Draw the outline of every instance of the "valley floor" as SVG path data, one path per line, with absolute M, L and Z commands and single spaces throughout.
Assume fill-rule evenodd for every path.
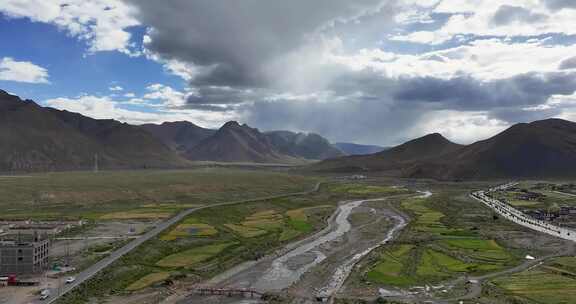
M 114 192 L 109 193 L 111 202 L 91 206 L 94 188 L 99 182 L 88 177 L 73 184 L 54 182 L 39 186 L 37 191 L 52 191 L 53 195 L 40 210 L 51 210 L 53 215 L 60 214 L 77 217 L 88 216 L 90 224 L 55 243 L 53 255 L 62 261 L 73 255 L 72 263 L 80 269 L 121 246 L 123 241 L 103 237 L 138 235 L 180 210 L 223 202 L 232 198 L 246 199 L 264 195 L 265 199 L 244 201 L 237 204 L 205 209 L 195 212 L 128 254 L 57 302 L 62 304 L 98 302 L 105 303 L 162 303 L 166 304 L 209 303 L 249 304 L 256 303 L 315 303 L 319 298 L 331 297 L 334 303 L 424 303 L 542 303 L 565 303 L 576 291 L 576 260 L 572 243 L 534 232 L 498 217 L 487 207 L 467 197 L 471 191 L 494 186 L 489 183 L 444 183 L 372 177 L 366 180 L 357 180 L 309 177 L 276 172 L 217 169 L 205 170 L 194 172 L 126 173 L 132 176 L 144 174 L 161 178 L 149 180 L 130 181 L 129 191 L 155 200 L 131 198 L 129 203 L 118 205 Z M 225 288 L 250 288 L 265 294 L 263 299 L 199 296 L 195 291 L 198 286 Z M 84 193 L 83 207 L 73 213 L 59 209 L 57 197 L 67 198 L 70 193 Z M 324 182 L 317 192 L 290 196 L 272 196 L 307 189 L 323 178 Z M 24 210 L 15 208 L 8 216 L 22 215 Z M 13 183 L 2 191 L 16 194 Z M 108 173 L 119 180 L 122 173 Z M 3 295 L 8 289 L 0 289 L 0 304 Z M 228 181 L 223 185 L 218 179 L 219 175 Z M 431 196 L 418 193 L 429 189 Z M 164 193 L 168 189 L 176 189 L 177 193 Z M 30 210 L 32 216 L 40 216 L 39 212 Z M 191 184 L 180 177 L 192 178 Z M 65 182 L 69 177 L 59 176 Z

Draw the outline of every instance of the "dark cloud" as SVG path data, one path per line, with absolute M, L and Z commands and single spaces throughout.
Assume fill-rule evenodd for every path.
M 576 1 L 572 0 L 542 0 L 546 5 L 549 8 L 553 10 L 557 10 L 561 9 L 568 8 L 576 9 Z
M 568 58 L 562 61 L 559 66 L 559 69 L 563 70 L 572 69 L 576 69 L 576 57 L 570 57 L 572 58 Z
M 460 77 L 449 79 L 430 78 L 432 77 L 406 79 L 404 83 L 398 85 L 399 89 L 395 94 L 396 99 L 415 102 L 428 102 L 436 104 L 438 108 L 465 110 L 478 110 L 489 111 L 504 107 L 534 106 L 545 103 L 551 95 L 570 95 L 576 91 L 576 73 L 569 73 L 555 72 L 553 73 L 531 73 L 519 75 L 506 79 L 483 82 L 471 77 Z
M 514 23 L 534 23 L 547 20 L 548 16 L 544 14 L 535 13 L 528 9 L 522 7 L 506 5 L 503 5 L 498 8 L 492 19 L 492 23 L 496 25 L 506 25 Z
M 270 71 L 268 65 L 307 44 L 310 38 L 321 30 L 327 29 L 349 21 L 353 21 L 362 16 L 369 16 L 378 11 L 387 0 L 314 0 L 267 1 L 255 0 L 232 1 L 226 0 L 174 0 L 168 1 L 146 0 L 126 0 L 138 9 L 137 18 L 151 28 L 147 49 L 165 59 L 175 59 L 207 68 L 205 74 L 195 79 L 195 84 L 261 87 L 266 86 L 279 70 Z
M 525 121 L 557 114 L 559 110 L 540 107 L 553 95 L 570 95 L 576 90 L 576 73 L 529 73 L 505 79 L 482 81 L 470 76 L 457 76 L 449 79 L 429 77 L 415 77 L 395 78 L 387 76 L 383 70 L 355 69 L 332 62 L 323 64 L 323 52 L 333 46 L 345 57 L 363 48 L 374 49 L 387 35 L 387 26 L 393 18 L 396 0 L 300 0 L 280 1 L 244 0 L 240 1 L 220 0 L 174 0 L 168 1 L 146 0 L 127 0 L 138 9 L 137 18 L 150 28 L 147 50 L 162 59 L 184 62 L 197 67 L 190 87 L 195 93 L 187 101 L 188 108 L 214 112 L 233 111 L 239 115 L 238 119 L 263 129 L 285 129 L 316 132 L 335 140 L 385 144 L 406 140 L 407 132 L 433 111 L 477 111 L 508 122 Z M 499 7 L 492 20 L 495 25 L 518 23 L 530 24 L 542 21 L 548 17 L 520 7 L 505 5 Z M 571 1 L 547 1 L 548 6 L 555 9 L 570 6 Z M 439 55 L 431 55 L 426 59 L 441 62 L 453 60 Z M 573 65 L 570 59 L 560 66 L 566 69 Z M 386 69 L 384 60 L 378 68 Z M 382 4 L 391 5 L 382 10 Z
M 375 100 L 346 100 L 327 102 L 318 102 L 314 101 L 302 102 L 263 101 L 243 106 L 241 119 L 249 124 L 257 126 L 265 130 L 285 129 L 299 131 L 312 131 L 323 135 L 334 141 L 354 141 L 362 143 L 391 144 L 403 142 L 408 139 L 406 131 L 414 127 L 414 122 L 419 120 L 427 113 L 420 107 L 383 106 L 393 101 Z
M 209 104 L 214 105 L 237 104 L 263 99 L 267 94 L 258 89 L 248 89 L 223 86 L 202 86 L 197 89 L 197 93 L 188 97 L 187 104 L 191 106 L 194 105 L 207 105 Z
M 521 109 L 517 107 L 513 107 L 511 108 L 507 108 L 495 109 L 490 112 L 490 116 L 494 118 L 508 122 L 512 124 L 517 123 L 522 123 L 545 119 L 552 117 L 556 117 L 563 112 L 561 108 L 544 108 L 540 109 L 536 108 L 532 109 Z
M 430 112 L 447 110 L 467 112 L 472 111 L 486 113 L 487 117 L 495 118 L 509 123 L 524 122 L 557 116 L 563 109 L 540 107 L 553 95 L 571 95 L 576 89 L 576 74 L 564 73 L 531 73 L 505 79 L 485 82 L 469 77 L 459 77 L 451 79 L 441 79 L 428 77 L 391 79 L 375 73 L 365 71 L 357 74 L 348 74 L 338 79 L 338 86 L 333 88 L 335 95 L 334 99 L 321 102 L 314 100 L 297 102 L 281 101 L 259 101 L 241 106 L 243 116 L 242 120 L 265 129 L 289 129 L 318 132 L 334 140 L 353 140 L 383 144 L 398 143 L 407 138 L 407 132 Z

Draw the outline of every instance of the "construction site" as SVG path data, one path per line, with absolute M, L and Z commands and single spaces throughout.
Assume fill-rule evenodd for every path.
M 75 274 L 106 256 L 117 247 L 136 237 L 154 224 L 150 222 L 126 221 L 114 221 L 95 223 L 89 223 L 83 220 L 75 221 L 43 221 L 21 220 L 2 220 L 0 226 L 0 303 L 26 303 L 35 299 L 42 300 L 50 297 L 51 289 L 59 290 L 61 286 L 72 283 L 75 279 Z

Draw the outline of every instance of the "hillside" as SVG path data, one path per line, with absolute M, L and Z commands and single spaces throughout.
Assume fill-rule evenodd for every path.
M 311 166 L 310 170 L 329 172 L 379 171 L 402 177 L 423 178 L 431 178 L 447 180 L 463 180 L 501 178 L 525 178 L 576 177 L 576 123 L 559 119 L 549 119 L 535 122 L 517 124 L 491 138 L 464 147 L 450 142 L 439 134 L 432 134 L 406 143 L 392 149 L 375 154 L 363 156 L 352 156 L 325 161 Z
M 267 136 L 262 133 L 257 129 L 232 121 L 227 123 L 222 127 L 212 136 L 207 138 L 185 152 L 185 157 L 191 160 L 200 161 L 239 162 L 268 163 L 301 163 L 302 160 L 283 154 L 276 149 Z
M 136 127 L 111 120 L 97 120 L 73 113 L 42 107 L 29 100 L 24 100 L 0 90 L 0 150 L 0 171 L 36 171 L 89 169 L 93 167 L 95 155 L 98 155 L 100 167 L 114 169 L 119 168 L 174 167 L 186 165 L 186 161 L 178 157 L 165 146 L 147 133 Z
M 167 122 L 160 124 L 149 124 L 141 125 L 141 127 L 168 146 L 173 149 L 181 153 L 191 149 L 199 143 L 209 137 L 215 134 L 217 130 L 208 129 L 200 127 L 188 121 L 180 121 L 178 122 Z
M 375 154 L 350 156 L 334 159 L 327 160 L 311 166 L 311 170 L 315 171 L 338 172 L 371 171 L 402 171 L 415 162 L 423 160 L 432 159 L 459 150 L 462 146 L 451 142 L 438 133 L 430 134 L 384 151 Z
M 502 178 L 511 178 L 572 177 L 576 176 L 576 123 L 558 119 L 549 119 L 530 123 L 518 124 L 489 139 L 475 143 L 464 148 L 459 151 L 433 161 L 419 164 L 408 174 L 415 177 L 428 176 L 446 179 Z
M 311 133 L 296 133 L 288 131 L 274 131 L 265 133 L 271 143 L 280 153 L 298 158 L 303 158 L 313 160 L 320 160 L 344 156 L 345 154 L 337 148 L 331 144 L 328 140 L 317 134 Z

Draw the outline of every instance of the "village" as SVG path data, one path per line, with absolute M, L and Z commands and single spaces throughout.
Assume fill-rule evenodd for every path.
M 516 185 L 499 192 L 494 195 L 501 201 L 519 210 L 523 213 L 537 220 L 547 222 L 561 226 L 576 228 L 576 195 L 569 192 L 574 187 L 571 184 L 561 185 L 545 183 L 538 183 L 531 185 Z

